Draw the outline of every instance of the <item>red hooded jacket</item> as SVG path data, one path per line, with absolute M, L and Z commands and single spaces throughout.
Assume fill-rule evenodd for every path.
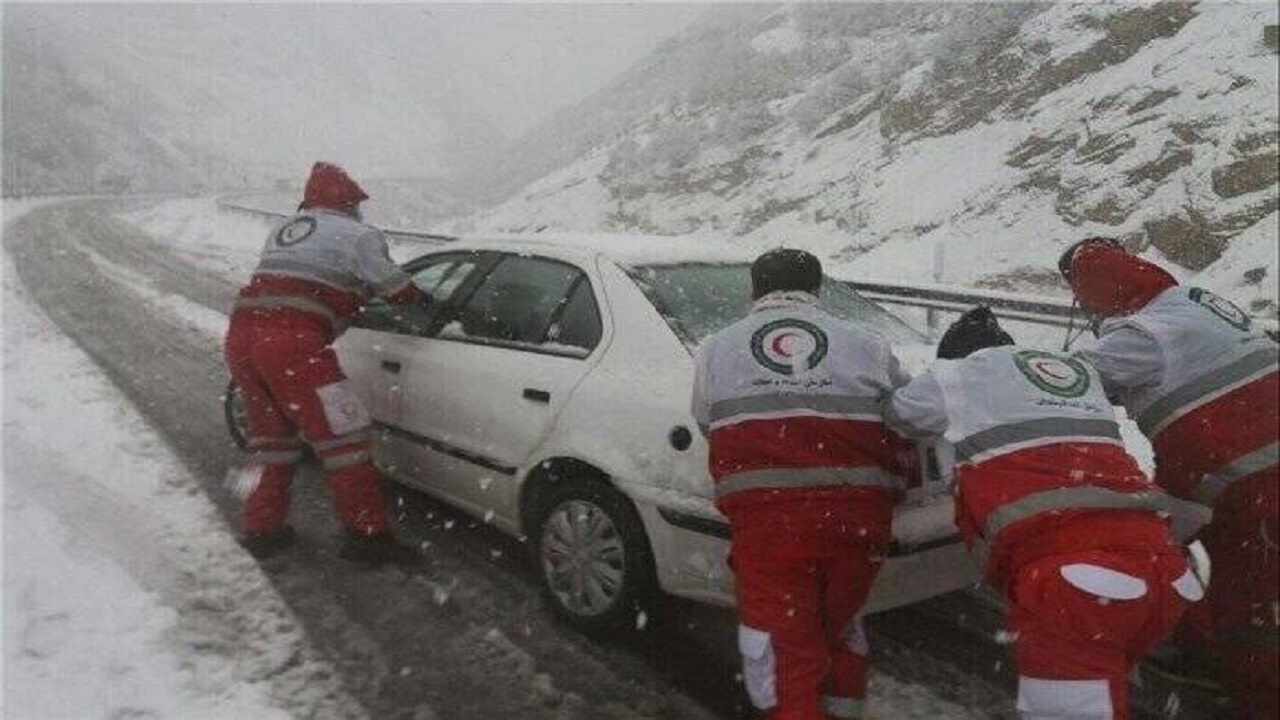
M 1200 288 L 1180 288 L 1169 272 L 1113 246 L 1087 243 L 1073 254 L 1068 278 L 1083 309 L 1109 318 L 1101 325 L 1098 343 L 1080 353 L 1097 367 L 1103 378 L 1152 442 L 1156 457 L 1157 481 L 1174 495 L 1210 504 L 1225 513 L 1224 501 L 1253 515 L 1276 516 L 1277 400 L 1276 346 L 1252 326 L 1247 314 L 1224 299 Z
M 1070 284 L 1084 311 L 1106 317 L 1129 314 L 1141 309 L 1162 292 L 1179 283 L 1165 270 L 1117 247 L 1103 244 L 1086 244 L 1074 252 L 1071 263 Z
M 357 183 L 339 166 L 325 162 L 315 162 L 305 187 L 303 202 L 299 205 L 299 210 L 322 208 L 347 212 L 356 205 L 369 197 Z

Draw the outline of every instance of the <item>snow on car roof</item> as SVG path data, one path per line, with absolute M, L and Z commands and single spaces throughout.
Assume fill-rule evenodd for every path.
M 635 265 L 702 262 L 713 263 L 749 263 L 760 253 L 758 248 L 735 245 L 715 237 L 705 236 L 655 236 L 628 234 L 547 233 L 543 234 L 489 234 L 463 237 L 450 247 L 500 248 L 514 250 L 522 247 L 532 251 L 549 248 L 602 255 L 620 264 Z

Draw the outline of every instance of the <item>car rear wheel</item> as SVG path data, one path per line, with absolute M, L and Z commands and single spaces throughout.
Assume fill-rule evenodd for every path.
M 555 613 L 586 633 L 643 627 L 656 593 L 652 556 L 642 522 L 627 497 L 598 482 L 560 481 L 557 487 L 541 499 L 531 540 L 545 595 Z
M 224 417 L 228 432 L 234 443 L 242 450 L 246 449 L 248 444 L 248 435 L 247 414 L 241 392 L 233 380 L 228 383 L 224 396 Z

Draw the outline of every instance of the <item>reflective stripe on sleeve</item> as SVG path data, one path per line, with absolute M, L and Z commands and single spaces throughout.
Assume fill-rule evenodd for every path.
M 746 471 L 726 476 L 715 483 L 715 494 L 718 499 L 736 492 L 757 489 L 788 489 L 814 487 L 881 487 L 891 489 L 902 489 L 903 480 L 874 467 L 851 468 L 835 467 L 820 468 L 787 468 Z
M 238 310 L 243 309 L 277 309 L 288 308 L 316 314 L 321 316 L 331 323 L 336 323 L 337 315 L 332 309 L 320 302 L 297 296 L 259 296 L 257 297 L 238 298 L 235 303 L 234 308 Z
M 325 470 L 335 470 L 360 464 L 370 460 L 370 453 L 364 449 L 353 452 L 345 453 L 329 457 L 322 458 L 322 464 Z
M 766 394 L 721 400 L 712 404 L 709 413 L 712 427 L 752 419 L 781 415 L 792 416 L 811 415 L 873 421 L 882 421 L 882 403 L 878 398 L 862 396 L 786 394 Z
M 1272 347 L 1255 351 L 1223 367 L 1205 374 L 1171 391 L 1147 407 L 1137 418 L 1137 424 L 1148 437 L 1153 437 L 1181 417 L 1201 406 L 1232 391 L 1244 386 L 1276 370 L 1276 365 L 1280 358 L 1280 349 Z
M 996 426 L 973 434 L 955 443 L 956 458 L 958 462 L 980 462 L 996 455 L 1040 445 L 1075 442 L 1099 442 L 1122 445 L 1118 424 L 1113 420 L 1091 420 L 1052 418 L 1043 418 L 1017 423 Z
M 823 709 L 830 718 L 852 719 L 862 718 L 862 701 L 857 698 L 829 696 L 822 696 Z
M 1176 499 L 1158 492 L 1125 493 L 1094 486 L 1079 486 L 1062 488 L 1030 494 L 1000 506 L 988 515 L 985 522 L 984 535 L 989 540 L 995 538 L 1000 531 L 1015 523 L 1048 511 L 1098 509 L 1103 510 L 1133 510 L 1163 513 L 1198 522 L 1202 525 L 1208 522 L 1213 513 L 1208 508 L 1198 504 Z
M 353 276 L 349 273 L 288 258 L 272 257 L 264 257 L 254 273 L 282 275 L 315 281 L 346 292 L 359 292 L 360 284 L 355 282 Z
M 1208 505 L 1214 504 L 1221 493 L 1232 484 L 1280 463 L 1280 443 L 1274 442 L 1234 460 L 1215 472 L 1204 477 L 1197 488 L 1196 495 L 1199 500 Z

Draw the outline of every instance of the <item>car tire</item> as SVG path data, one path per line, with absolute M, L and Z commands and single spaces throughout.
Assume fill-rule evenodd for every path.
M 234 443 L 242 450 L 246 450 L 248 446 L 248 434 L 247 421 L 244 409 L 243 400 L 239 389 L 234 380 L 230 380 L 223 397 L 224 420 L 229 434 Z
M 629 629 L 644 629 L 658 593 L 652 553 L 642 521 L 628 498 L 602 482 L 589 480 L 555 479 L 540 493 L 533 517 L 529 542 L 546 601 L 556 615 L 583 632 L 594 634 Z

